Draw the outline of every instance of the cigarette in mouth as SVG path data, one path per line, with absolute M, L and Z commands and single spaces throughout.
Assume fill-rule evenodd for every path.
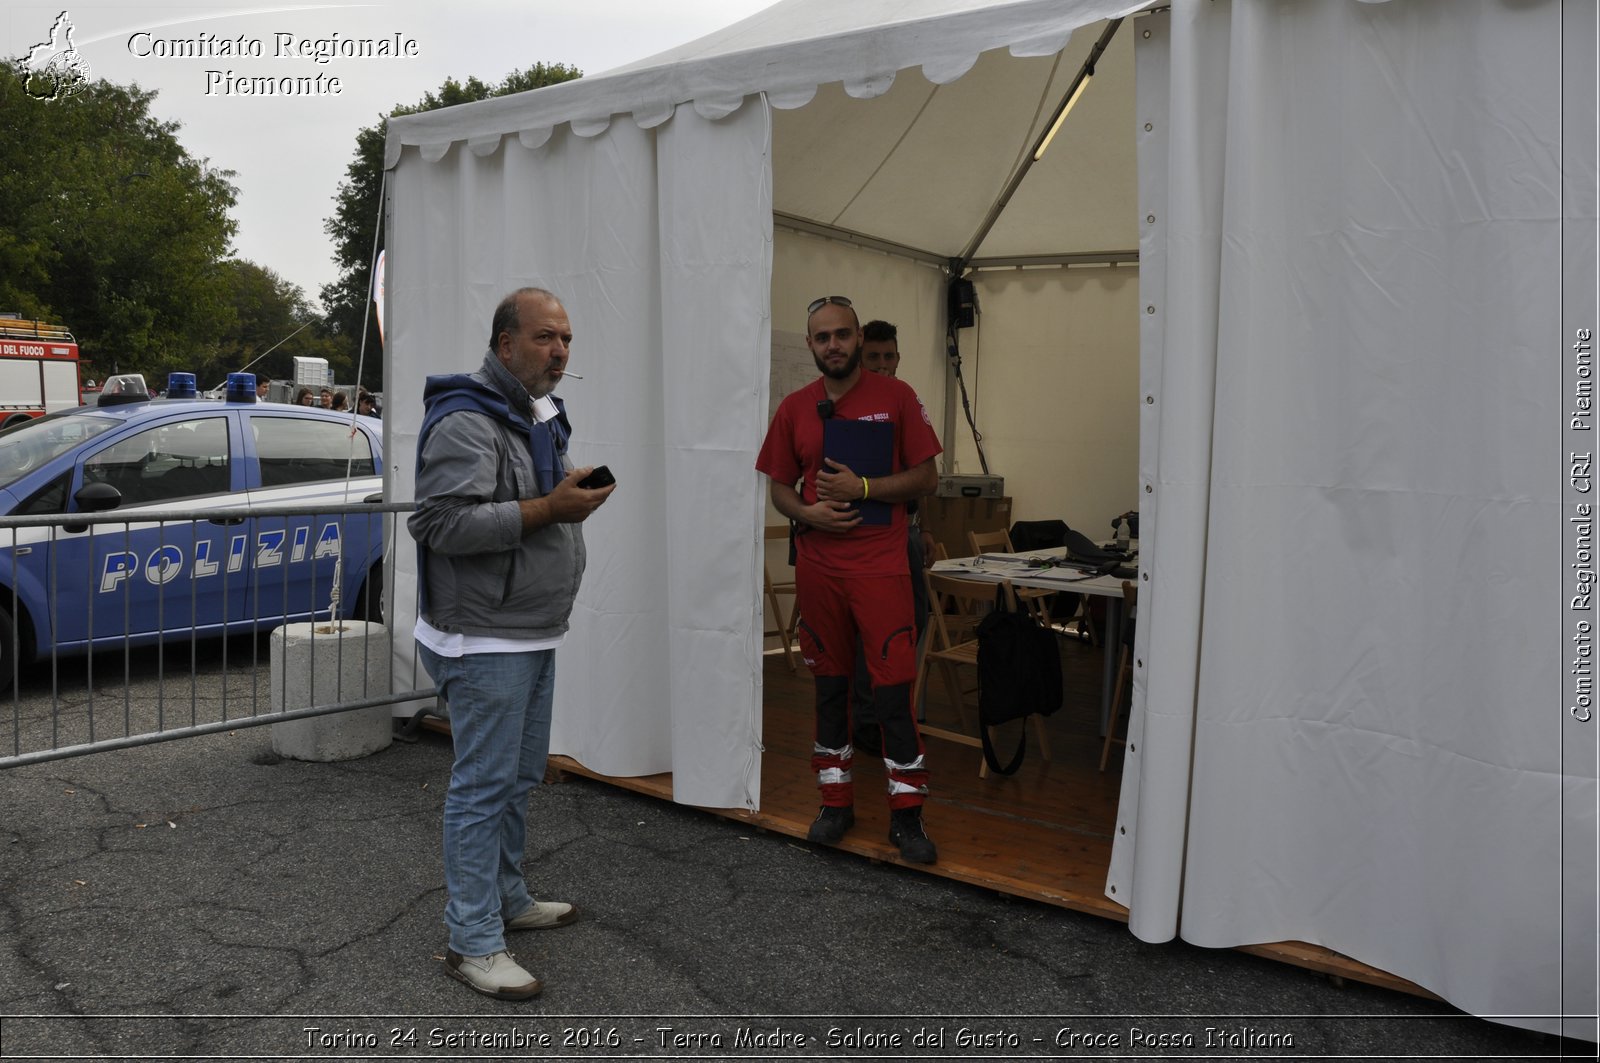
M 560 374 L 562 378 L 578 379 L 580 380 L 584 379 L 582 376 L 571 372 L 562 371 Z

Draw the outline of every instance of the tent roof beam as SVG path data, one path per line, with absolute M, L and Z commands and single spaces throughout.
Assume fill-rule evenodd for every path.
M 1042 131 L 992 206 L 977 230 L 959 257 L 949 261 L 952 275 L 959 278 L 973 261 L 977 251 L 989 234 L 1039 155 L 1049 134 Z M 1086 80 L 1092 76 L 1097 62 L 1122 22 L 1121 17 L 1110 20 L 1052 114 L 1044 129 L 1051 131 L 1061 119 L 1068 106 Z
M 1140 253 L 1136 250 L 1118 250 L 1093 252 L 1003 256 L 973 259 L 967 265 L 973 270 L 1051 266 L 1074 266 L 1107 265 L 1112 266 L 1128 263 L 1138 264 Z
M 906 258 L 936 266 L 942 270 L 946 268 L 949 262 L 948 256 L 940 255 L 933 252 L 873 237 L 840 227 L 775 211 L 773 215 L 775 225 L 799 232 L 842 241 L 856 246 Z
M 836 240 L 860 247 L 947 269 L 952 260 L 934 252 L 870 236 L 848 229 L 774 210 L 774 225 L 789 230 Z M 1114 265 L 1139 262 L 1139 253 L 1137 249 L 986 257 L 971 260 L 967 265 L 973 269 L 989 269 L 1049 266 L 1065 266 Z

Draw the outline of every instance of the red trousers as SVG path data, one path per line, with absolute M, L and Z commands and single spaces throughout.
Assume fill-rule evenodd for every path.
M 817 774 L 824 805 L 853 805 L 850 681 L 855 669 L 856 639 L 859 634 L 874 690 L 874 717 L 881 728 L 890 807 L 896 809 L 921 805 L 928 791 L 924 748 L 910 701 L 910 686 L 914 678 L 916 637 L 910 575 L 842 578 L 801 558 L 796 571 L 799 642 L 816 684 L 816 712 L 812 765 Z

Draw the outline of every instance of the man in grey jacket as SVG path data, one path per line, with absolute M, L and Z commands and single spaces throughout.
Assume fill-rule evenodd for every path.
M 489 996 L 517 1001 L 538 995 L 543 985 L 506 951 L 505 932 L 559 927 L 576 920 L 579 909 L 567 902 L 534 900 L 523 877 L 529 793 L 544 775 L 549 744 L 555 649 L 562 641 L 586 561 L 581 525 L 616 489 L 578 486 L 593 468 L 574 468 L 566 453 L 570 428 L 562 402 L 551 395 L 565 372 L 573 333 L 560 299 L 544 289 L 524 288 L 507 295 L 494 313 L 488 354 L 476 373 L 429 378 L 424 394 L 425 416 L 419 437 L 415 511 L 407 525 L 418 546 L 422 599 L 415 634 L 422 661 L 449 706 L 455 758 L 444 811 L 445 919 L 450 939 L 444 968 L 450 976 Z

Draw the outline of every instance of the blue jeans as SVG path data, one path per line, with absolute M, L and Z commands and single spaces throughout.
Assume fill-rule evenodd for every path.
M 448 898 L 445 913 L 450 948 L 462 956 L 485 956 L 505 949 L 504 920 L 519 915 L 534 903 L 523 876 L 529 794 L 544 776 L 550 739 L 555 651 L 466 655 L 459 658 L 444 658 L 419 645 L 419 657 L 449 706 L 455 757 L 444 807 L 443 851 Z

